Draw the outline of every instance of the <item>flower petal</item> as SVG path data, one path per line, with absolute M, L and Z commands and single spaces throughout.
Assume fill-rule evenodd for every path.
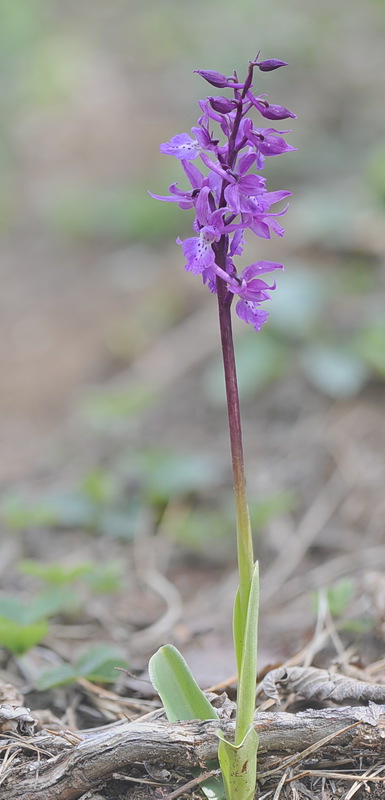
M 262 326 L 267 320 L 268 316 L 268 312 L 259 308 L 257 304 L 247 300 L 240 300 L 236 305 L 236 312 L 239 317 L 248 324 L 252 324 L 255 330 L 259 331 Z
M 201 147 L 198 141 L 194 140 L 186 133 L 182 133 L 175 136 L 168 142 L 160 144 L 160 150 L 163 154 L 167 154 L 175 157 L 179 159 L 195 159 L 199 154 Z
M 186 270 L 191 272 L 195 275 L 200 274 L 214 263 L 214 252 L 211 245 L 214 237 L 206 237 L 203 229 L 200 233 L 199 237 L 194 237 L 186 239 L 182 241 L 178 239 L 177 243 L 182 245 L 183 252 L 187 262 L 185 266 Z
M 284 265 L 277 262 L 273 262 L 261 260 L 253 263 L 246 267 L 241 273 L 240 278 L 249 282 L 258 275 L 267 273 L 273 271 L 277 269 L 284 269 Z
M 183 159 L 181 163 L 185 173 L 190 183 L 193 188 L 201 188 L 204 179 L 203 175 L 197 167 L 189 161 Z

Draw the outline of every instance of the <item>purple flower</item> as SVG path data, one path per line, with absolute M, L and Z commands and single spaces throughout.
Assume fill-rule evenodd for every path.
M 279 263 L 266 261 L 257 261 L 245 268 L 240 275 L 236 277 L 237 288 L 235 284 L 229 284 L 229 288 L 234 294 L 238 294 L 241 299 L 248 300 L 255 302 L 260 302 L 265 299 L 269 299 L 267 291 L 276 289 L 275 281 L 270 287 L 265 281 L 261 280 L 259 276 L 268 272 L 274 271 L 278 269 L 284 270 L 283 265 Z
M 204 226 L 200 232 L 199 237 L 188 238 L 182 241 L 178 236 L 177 243 L 182 245 L 183 252 L 186 259 L 185 269 L 192 272 L 195 275 L 202 273 L 214 264 L 215 256 L 214 252 L 212 248 L 212 243 L 219 240 L 220 236 L 212 228 Z
M 160 145 L 160 150 L 163 154 L 172 155 L 181 160 L 194 159 L 199 155 L 201 148 L 199 141 L 192 139 L 187 133 L 183 133 L 174 136 L 170 141 Z
M 226 225 L 223 221 L 223 217 L 229 209 L 225 207 L 220 208 L 212 212 L 210 209 L 210 200 L 212 196 L 210 188 L 206 186 L 201 189 L 196 205 L 196 219 L 199 232 L 199 236 L 186 239 L 183 241 L 178 238 L 177 243 L 182 245 L 183 252 L 186 259 L 185 269 L 196 275 L 202 273 L 213 265 L 215 260 L 215 254 L 212 246 L 214 242 L 218 242 L 223 234 L 227 234 L 235 230 L 239 225 L 230 224 Z
M 287 143 L 280 134 L 281 132 L 273 128 L 254 128 L 250 120 L 245 120 L 244 132 L 249 143 L 254 146 L 258 153 L 264 156 L 270 156 L 279 155 L 285 152 L 293 151 L 297 149 Z M 259 168 L 263 168 L 263 159 L 260 166 L 260 161 L 258 158 L 258 164 Z M 290 132 L 285 130 L 285 133 Z
M 245 322 L 253 325 L 255 331 L 259 331 L 264 323 L 267 321 L 269 315 L 267 311 L 263 310 L 254 302 L 246 300 L 240 300 L 236 305 L 236 314 Z
M 252 264 L 245 268 L 239 277 L 237 276 L 234 283 L 229 283 L 229 290 L 240 298 L 236 305 L 236 312 L 239 317 L 247 323 L 252 324 L 255 330 L 259 330 L 262 325 L 268 319 L 268 312 L 260 309 L 259 304 L 264 301 L 270 299 L 269 292 L 275 289 L 276 285 L 275 281 L 270 286 L 263 280 L 259 276 L 268 272 L 274 271 L 278 269 L 284 269 L 283 265 L 279 263 L 264 261 L 260 261 Z
M 186 191 L 179 189 L 177 182 L 169 186 L 169 191 L 171 192 L 171 196 L 162 196 L 149 192 L 150 195 L 155 199 L 167 202 L 174 202 L 178 203 L 179 207 L 183 209 L 188 209 L 194 207 L 199 195 L 199 191 L 205 183 L 208 183 L 208 181 L 195 165 L 188 161 L 182 160 L 182 166 L 189 181 L 193 189 Z
M 283 268 L 282 264 L 268 261 L 257 261 L 249 265 L 238 276 L 234 258 L 242 254 L 246 228 L 257 236 L 269 239 L 272 232 L 281 237 L 285 233 L 277 218 L 286 213 L 287 207 L 277 212 L 271 211 L 271 207 L 287 198 L 292 193 L 285 190 L 267 191 L 265 178 L 258 173 L 264 166 L 265 157 L 278 155 L 295 150 L 282 136 L 282 132 L 272 128 L 255 127 L 249 115 L 254 108 L 265 118 L 275 120 L 295 118 L 294 114 L 283 106 L 271 104 L 262 96 L 254 96 L 251 91 L 254 68 L 266 73 L 287 64 L 275 59 L 260 61 L 250 62 L 245 82 L 239 82 L 236 72 L 231 77 L 215 71 L 196 70 L 208 83 L 218 88 L 231 90 L 232 96 L 210 96 L 198 102 L 202 113 L 190 134 L 179 134 L 160 146 L 161 151 L 180 160 L 189 185 L 185 190 L 172 182 L 167 196 L 151 195 L 161 201 L 177 203 L 181 209 L 193 209 L 195 213 L 193 224 L 194 235 L 176 242 L 181 245 L 185 259 L 185 269 L 195 275 L 201 275 L 204 284 L 213 292 L 224 285 L 228 302 L 237 297 L 236 314 L 259 331 L 269 314 L 260 307 L 269 297 L 276 284 L 267 284 L 262 275 Z M 199 156 L 202 163 L 202 171 L 192 162 Z

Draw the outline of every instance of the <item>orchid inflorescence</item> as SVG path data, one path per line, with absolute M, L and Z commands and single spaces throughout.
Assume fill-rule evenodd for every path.
M 181 209 L 196 209 L 193 226 L 196 236 L 177 241 L 182 247 L 186 262 L 185 269 L 202 278 L 212 292 L 217 292 L 218 280 L 225 282 L 228 303 L 238 295 L 236 310 L 239 317 L 258 331 L 269 316 L 267 312 L 259 307 L 262 302 L 269 299 L 269 292 L 276 287 L 275 281 L 270 285 L 260 278 L 262 274 L 283 268 L 282 264 L 263 260 L 254 262 L 238 274 L 233 258 L 243 252 L 245 230 L 249 229 L 257 236 L 269 239 L 272 231 L 279 236 L 283 236 L 284 230 L 276 218 L 285 214 L 287 207 L 277 212 L 271 212 L 269 208 L 289 196 L 291 192 L 283 190 L 267 192 L 265 179 L 253 170 L 263 170 L 265 157 L 278 155 L 296 149 L 289 145 L 275 128 L 255 127 L 248 113 L 255 108 L 263 118 L 276 121 L 296 116 L 283 106 L 268 103 L 264 95 L 255 95 L 251 92 L 254 68 L 266 73 L 286 65 L 286 62 L 274 59 L 258 61 L 258 56 L 250 64 L 245 82 L 239 82 L 236 72 L 227 77 L 215 71 L 196 70 L 199 75 L 217 89 L 231 89 L 234 97 L 210 96 L 199 102 L 202 114 L 191 131 L 192 136 L 182 132 L 160 146 L 161 152 L 179 158 L 192 189 L 184 191 L 175 183 L 169 187 L 170 196 L 150 195 L 156 199 L 177 203 Z M 217 123 L 226 140 L 223 144 L 210 129 L 212 122 Z M 205 175 L 193 162 L 198 156 L 209 172 Z

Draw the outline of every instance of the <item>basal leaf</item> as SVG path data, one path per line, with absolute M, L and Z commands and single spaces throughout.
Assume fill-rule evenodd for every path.
M 149 673 L 151 682 L 161 698 L 169 721 L 196 719 L 217 719 L 218 715 L 196 682 L 184 658 L 173 645 L 163 645 L 151 658 L 149 664 Z
M 256 781 L 256 770 L 258 742 L 258 737 L 256 732 L 252 726 L 240 744 L 236 745 L 226 740 L 221 730 L 218 733 L 220 740 L 218 753 L 219 757 L 219 761 L 222 772 L 227 800 L 253 800 L 255 791 Z
M 239 676 L 236 737 L 243 740 L 252 723 L 254 714 L 257 666 L 258 624 L 259 604 L 259 567 L 258 562 L 256 562 L 251 582 L 247 613 L 246 623 L 244 631 L 243 644 L 242 661 Z
M 193 719 L 217 719 L 218 715 L 206 697 L 197 684 L 184 658 L 173 645 L 163 645 L 151 658 L 149 664 L 149 674 L 151 682 L 161 698 L 168 720 L 173 721 Z M 209 800 L 223 800 L 224 790 L 221 778 L 209 778 L 201 784 L 201 789 Z M 217 767 L 217 762 L 209 762 L 206 767 L 211 770 Z M 193 774 L 199 774 L 199 770 L 193 770 Z
M 233 615 L 233 636 L 234 646 L 237 664 L 237 669 L 238 675 L 240 675 L 242 663 L 243 642 L 244 630 L 244 622 L 242 618 L 240 599 L 239 587 L 238 587 L 234 602 Z

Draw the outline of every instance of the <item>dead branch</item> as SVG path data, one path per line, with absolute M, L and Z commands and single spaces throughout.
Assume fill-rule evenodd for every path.
M 218 742 L 216 732 L 220 723 L 228 738 L 233 734 L 235 724 L 231 721 L 184 722 L 172 723 L 158 719 L 150 721 L 118 723 L 84 733 L 81 741 L 74 746 L 66 737 L 45 732 L 39 733 L 25 741 L 21 737 L 5 740 L 19 752 L 9 767 L 0 772 L 0 800 L 75 800 L 114 773 L 144 761 L 165 766 L 199 766 L 216 757 Z M 374 758 L 385 753 L 385 705 L 371 705 L 367 707 L 346 707 L 304 711 L 296 714 L 256 712 L 255 726 L 260 738 L 260 754 L 259 765 L 262 772 L 266 755 L 284 758 L 291 753 L 300 752 L 319 741 L 357 722 L 361 723 L 340 734 L 332 743 L 334 748 L 349 748 L 349 756 L 363 752 Z M 330 755 L 330 744 L 324 747 Z M 322 757 L 322 748 L 316 755 Z M 0 744 L 4 748 L 4 739 Z

